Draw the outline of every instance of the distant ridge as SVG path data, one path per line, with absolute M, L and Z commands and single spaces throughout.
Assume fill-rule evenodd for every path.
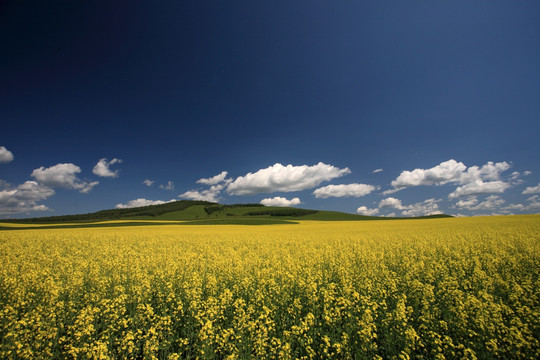
M 289 207 L 270 207 L 259 204 L 234 204 L 228 205 L 205 201 L 180 200 L 163 204 L 121 209 L 102 210 L 94 213 L 19 219 L 3 219 L 2 222 L 30 224 L 65 224 L 81 222 L 90 222 L 120 220 L 152 220 L 175 221 L 188 221 L 204 223 L 250 223 L 257 219 L 267 219 L 277 223 L 286 220 L 310 220 L 333 221 L 376 220 L 413 219 L 446 218 L 452 216 L 442 214 L 417 217 L 397 218 L 382 217 L 358 215 L 332 211 L 313 210 Z

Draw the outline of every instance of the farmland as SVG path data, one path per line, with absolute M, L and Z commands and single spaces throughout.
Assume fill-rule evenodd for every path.
M 540 358 L 540 215 L 383 221 L 332 221 L 300 220 L 296 223 L 253 226 L 237 225 L 152 225 L 150 220 L 140 226 L 32 229 L 0 231 L 0 358 L 43 358 L 270 359 L 447 359 Z

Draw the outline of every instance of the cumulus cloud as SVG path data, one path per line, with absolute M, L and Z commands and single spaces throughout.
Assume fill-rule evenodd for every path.
M 215 202 L 219 202 L 219 196 L 226 186 L 230 184 L 233 181 L 230 179 L 226 179 L 228 172 L 223 170 L 221 173 L 215 176 L 208 178 L 202 178 L 197 181 L 198 184 L 211 185 L 210 188 L 202 190 L 190 190 L 178 196 L 181 198 L 193 200 Z
M 416 169 L 412 171 L 403 171 L 396 179 L 391 182 L 391 185 L 396 189 L 400 189 L 413 186 L 428 185 L 442 185 L 451 182 L 459 181 L 461 176 L 466 169 L 466 167 L 462 162 L 458 162 L 453 159 L 451 159 L 436 166 L 429 169 Z
M 103 177 L 109 177 L 114 178 L 118 177 L 119 171 L 120 170 L 111 170 L 110 167 L 111 166 L 115 164 L 120 163 L 123 161 L 114 157 L 112 160 L 108 161 L 107 158 L 103 158 L 98 161 L 98 163 L 94 166 L 93 171 L 93 173 L 98 176 Z
M 478 204 L 478 200 L 477 196 L 470 196 L 465 198 L 458 200 L 454 206 L 454 207 L 460 209 L 470 209 L 474 207 L 474 206 Z
M 540 211 L 540 196 L 538 195 L 533 195 L 526 200 L 529 202 L 527 205 L 519 204 L 511 204 L 504 207 L 503 209 L 508 210 L 517 210 L 525 212 L 536 212 Z
M 50 210 L 47 206 L 39 204 L 36 202 L 44 200 L 54 195 L 55 191 L 49 187 L 41 185 L 34 181 L 26 181 L 26 182 L 13 188 L 8 184 L 2 181 L 2 186 L 4 190 L 0 191 L 0 215 L 9 215 L 34 211 L 41 211 Z
M 376 188 L 375 186 L 356 183 L 352 183 L 354 184 L 330 185 L 316 189 L 313 193 L 316 198 L 343 197 L 361 197 L 373 192 Z
M 373 173 L 378 173 L 383 171 L 383 169 L 381 168 L 377 169 L 376 169 L 371 172 Z
M 536 212 L 540 211 L 540 201 L 538 195 L 536 195 L 526 199 L 530 202 L 522 209 L 525 211 L 532 211 Z
M 473 195 L 466 198 L 457 202 L 454 207 L 462 210 L 477 211 L 488 211 L 499 210 L 501 206 L 505 204 L 505 200 L 501 199 L 498 195 L 492 195 L 486 198 L 483 202 L 479 202 L 478 197 Z
M 143 184 L 149 187 L 152 186 L 155 181 L 149 179 L 145 179 L 143 182 Z
M 540 210 L 540 203 L 538 194 L 527 199 L 528 204 L 511 204 L 505 205 L 506 201 L 497 195 L 488 196 L 484 201 L 480 201 L 476 195 L 472 195 L 463 198 L 456 202 L 452 207 L 462 210 L 491 212 L 492 215 L 501 214 L 508 214 L 514 211 L 529 212 L 536 212 Z M 498 213 L 493 213 L 494 210 Z
M 538 185 L 534 186 L 527 187 L 525 190 L 523 190 L 522 194 L 535 194 L 540 193 L 540 182 Z
M 385 199 L 384 199 L 379 202 L 379 208 L 387 208 L 385 207 L 394 208 L 399 210 L 403 209 L 402 201 L 396 198 L 390 197 Z
M 403 171 L 391 184 L 393 188 L 384 192 L 385 195 L 393 193 L 408 187 L 427 185 L 434 185 L 455 184 L 462 185 L 449 195 L 449 198 L 454 198 L 476 194 L 493 193 L 502 193 L 512 185 L 508 182 L 502 181 L 500 178 L 501 173 L 510 169 L 510 164 L 506 162 L 489 162 L 480 167 L 475 165 L 468 168 L 461 162 L 451 159 L 429 169 L 416 169 L 412 171 Z M 516 180 L 522 175 L 518 172 L 514 172 L 510 177 L 511 180 Z
M 207 185 L 215 185 L 225 180 L 226 177 L 228 173 L 227 171 L 222 171 L 221 173 L 215 176 L 208 178 L 202 178 L 197 181 L 197 183 Z
M 282 197 L 275 197 L 273 198 L 266 198 L 260 201 L 261 204 L 267 206 L 286 207 L 298 205 L 301 203 L 300 198 L 296 197 L 290 200 L 287 199 Z
M 422 202 L 417 203 L 407 206 L 407 209 L 402 211 L 402 215 L 407 216 L 417 216 L 430 215 L 441 214 L 443 213 L 439 210 L 437 202 L 441 200 L 432 199 L 428 199 Z
M 7 163 L 11 162 L 14 158 L 14 157 L 11 151 L 10 151 L 6 148 L 4 146 L 0 146 L 0 163 Z
M 168 181 L 167 185 L 162 185 L 164 184 L 159 185 L 159 188 L 166 190 L 172 191 L 173 189 L 174 191 L 174 183 L 172 181 Z
M 93 187 L 99 183 L 98 181 L 90 182 L 84 181 L 77 178 L 76 174 L 81 173 L 81 168 L 71 163 L 61 163 L 47 168 L 43 167 L 33 170 L 31 176 L 37 180 L 40 184 L 51 187 L 58 187 L 78 190 L 82 193 L 87 193 L 92 190 Z
M 254 173 L 249 173 L 244 176 L 240 176 L 228 185 L 227 192 L 233 195 L 248 195 L 260 193 L 285 192 L 299 191 L 315 187 L 324 181 L 328 181 L 351 172 L 348 168 L 340 169 L 331 165 L 320 162 L 316 165 L 310 166 L 306 165 L 296 166 L 290 165 L 284 166 L 278 163 L 265 169 L 261 169 Z
M 175 200 L 164 201 L 160 200 L 150 200 L 142 198 L 138 198 L 138 199 L 128 201 L 125 205 L 120 203 L 115 206 L 116 209 L 123 209 L 128 208 L 141 207 L 153 205 L 158 205 L 171 202 L 174 202 Z
M 425 201 L 409 205 L 403 205 L 401 200 L 391 197 L 379 201 L 379 208 L 393 208 L 401 211 L 402 215 L 407 216 L 418 216 L 440 214 L 441 212 L 438 207 L 437 203 L 441 201 L 440 199 L 437 200 L 433 198 L 425 200 Z
M 361 206 L 356 210 L 357 214 L 369 216 L 374 216 L 378 214 L 379 213 L 379 209 L 378 208 L 370 209 L 365 206 Z
M 449 194 L 449 199 L 453 199 L 464 196 L 479 194 L 484 194 L 503 193 L 506 189 L 510 187 L 510 184 L 502 181 L 495 181 L 485 182 L 481 180 L 476 180 L 472 182 L 462 186 L 457 187 L 456 190 Z
M 474 182 L 478 180 L 482 180 L 495 181 L 500 179 L 500 174 L 506 170 L 510 169 L 510 164 L 506 162 L 492 163 L 494 162 L 489 162 L 482 166 L 483 167 L 473 166 L 469 167 L 466 172 L 463 173 L 460 178 L 460 184 L 468 184 Z
M 178 196 L 181 198 L 192 200 L 204 201 L 215 202 L 219 202 L 219 196 L 225 185 L 221 184 L 211 186 L 209 189 L 201 190 L 192 190 L 188 191 Z

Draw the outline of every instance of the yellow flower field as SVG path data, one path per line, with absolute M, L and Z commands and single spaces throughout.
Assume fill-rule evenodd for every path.
M 5 359 L 141 359 L 510 359 L 540 359 L 540 215 L 422 220 L 327 222 L 305 221 L 299 224 L 250 226 L 232 225 L 174 225 L 71 229 L 7 230 L 0 233 L 0 358 Z

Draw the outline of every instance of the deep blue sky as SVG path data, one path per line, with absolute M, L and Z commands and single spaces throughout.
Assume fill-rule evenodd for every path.
M 378 215 L 401 215 L 436 212 L 467 215 L 540 212 L 540 78 L 540 2 L 535 1 L 487 1 L 218 1 L 143 1 L 139 2 L 5 1 L 0 4 L 0 217 L 45 216 L 96 211 L 139 199 L 152 201 L 211 196 L 223 203 L 255 202 L 276 197 L 301 200 L 300 207 L 356 212 L 359 207 Z M 371 184 L 373 189 L 362 192 L 361 187 L 326 188 L 328 197 L 315 197 L 314 190 L 331 185 Z M 209 193 L 210 184 L 196 183 L 199 179 L 212 177 L 226 170 L 229 174 Z M 123 160 L 110 165 L 110 173 L 92 170 L 102 158 Z M 171 181 L 175 190 L 161 189 Z M 155 181 L 150 187 L 143 184 L 145 179 Z

